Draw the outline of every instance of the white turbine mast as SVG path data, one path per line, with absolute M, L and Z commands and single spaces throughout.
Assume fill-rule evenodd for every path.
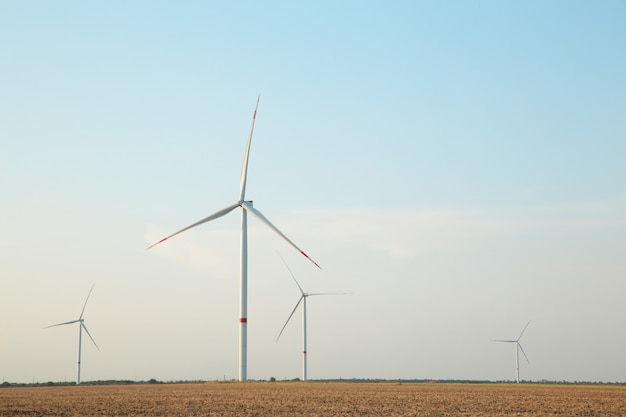
M 176 235 L 192 228 L 223 216 L 227 214 L 238 207 L 242 207 L 241 226 L 240 285 L 240 307 L 239 330 L 240 339 L 239 358 L 239 381 L 247 381 L 247 285 L 248 273 L 247 228 L 247 213 L 251 214 L 281 237 L 319 268 L 319 265 L 314 261 L 288 238 L 259 211 L 253 207 L 252 201 L 245 201 L 245 194 L 249 156 L 250 152 L 251 142 L 260 96 L 260 94 L 257 99 L 247 143 L 241 175 L 239 195 L 237 202 L 214 213 L 209 216 L 190 225 L 160 240 L 147 248 L 149 249 Z
M 518 338 L 514 340 L 492 340 L 498 342 L 511 343 L 515 343 L 516 359 L 516 383 L 520 383 L 519 355 L 519 350 L 521 350 L 527 362 L 530 364 L 530 362 L 520 342 L 521 337 L 530 323 L 530 319 L 523 329 Z
M 291 276 L 298 287 L 301 294 L 301 296 L 295 306 L 281 330 L 276 340 L 277 341 L 279 340 L 285 328 L 301 302 L 303 305 L 303 320 L 302 324 L 303 328 L 303 351 L 302 349 L 303 356 L 302 373 L 303 377 L 303 381 L 307 381 L 308 376 L 307 373 L 307 306 L 307 299 L 309 296 L 332 295 L 345 295 L 349 293 L 306 293 L 302 288 L 284 259 L 283 259 L 281 255 L 281 259 L 287 268 Z
M 84 329 L 96 348 L 100 350 L 98 346 L 85 325 L 83 316 L 87 303 L 95 284 L 93 284 L 88 294 L 84 304 L 80 315 L 78 319 L 67 322 L 46 326 L 45 328 L 67 325 L 75 323 L 79 323 L 79 333 L 78 356 L 77 385 L 81 383 L 81 364 L 82 342 L 82 330 Z

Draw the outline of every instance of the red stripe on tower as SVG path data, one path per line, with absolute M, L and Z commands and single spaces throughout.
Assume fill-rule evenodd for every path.
M 247 323 L 247 318 L 240 318 L 240 323 Z

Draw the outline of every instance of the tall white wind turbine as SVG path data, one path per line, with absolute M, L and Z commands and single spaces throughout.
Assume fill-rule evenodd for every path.
M 240 188 L 237 202 L 218 211 L 205 218 L 194 223 L 164 238 L 147 248 L 149 249 L 160 243 L 174 236 L 192 228 L 223 216 L 227 214 L 238 207 L 242 207 L 241 226 L 241 244 L 240 267 L 240 307 L 239 332 L 240 338 L 239 361 L 239 381 L 247 381 L 247 273 L 248 267 L 247 262 L 248 258 L 247 249 L 247 213 L 251 214 L 281 237 L 319 268 L 319 265 L 314 261 L 288 238 L 259 211 L 253 207 L 252 201 L 245 201 L 245 193 L 247 177 L 248 163 L 252 137 L 260 96 L 258 96 L 253 116 L 244 158 L 240 182 Z
M 514 340 L 493 340 L 499 342 L 511 343 L 515 343 L 516 351 L 516 381 L 519 385 L 520 382 L 519 365 L 519 351 L 521 350 L 528 363 L 531 364 L 521 345 L 519 342 L 524 332 L 530 323 L 530 320 L 523 329 L 518 338 Z
M 303 366 L 302 370 L 303 374 L 303 381 L 307 381 L 307 303 L 307 299 L 309 296 L 332 295 L 344 295 L 348 293 L 308 293 L 304 292 L 291 270 L 283 258 L 281 257 L 290 274 L 300 291 L 301 296 L 295 306 L 277 337 L 276 341 L 278 341 L 288 323 L 300 304 L 301 302 L 303 305 L 303 352 Z
M 85 325 L 83 316 L 87 303 L 95 284 L 93 284 L 88 294 L 84 304 L 80 315 L 78 319 L 45 327 L 46 328 L 72 324 L 75 323 L 79 323 L 79 334 L 78 357 L 78 365 L 77 380 L 77 384 L 81 384 L 81 363 L 82 341 L 82 330 L 84 329 L 87 334 L 97 349 L 100 350 L 98 346 Z

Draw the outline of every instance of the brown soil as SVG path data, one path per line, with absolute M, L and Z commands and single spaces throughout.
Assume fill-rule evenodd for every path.
M 74 386 L 6 388 L 0 389 L 0 417 L 19 416 L 132 416 L 136 417 L 151 416 L 421 416 L 425 417 L 444 416 L 584 416 L 626 417 L 626 386 L 535 385 L 414 383 L 282 382 L 212 382 L 196 384 Z

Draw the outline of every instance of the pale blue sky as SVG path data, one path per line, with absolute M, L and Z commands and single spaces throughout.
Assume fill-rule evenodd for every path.
M 268 229 L 250 219 L 249 379 L 300 377 L 300 318 L 296 315 L 277 344 L 275 339 L 299 295 L 278 255 L 280 251 L 307 292 L 352 292 L 348 297 L 309 300 L 309 378 L 395 378 L 514 379 L 514 348 L 489 341 L 516 337 L 528 320 L 533 320 L 521 340 L 532 364 L 522 363 L 522 379 L 626 381 L 624 318 L 626 223 L 626 55 L 626 5 L 620 1 L 490 2 L 186 2 L 0 2 L 0 277 L 0 378 L 18 382 L 76 379 L 77 329 L 41 327 L 77 318 L 91 284 L 97 283 L 86 311 L 87 326 L 103 351 L 84 345 L 82 379 L 216 379 L 237 377 L 239 214 L 235 213 L 176 237 L 148 253 L 146 245 L 236 201 L 245 142 L 258 93 L 261 97 L 250 159 L 247 198 L 324 268 L 317 271 Z

